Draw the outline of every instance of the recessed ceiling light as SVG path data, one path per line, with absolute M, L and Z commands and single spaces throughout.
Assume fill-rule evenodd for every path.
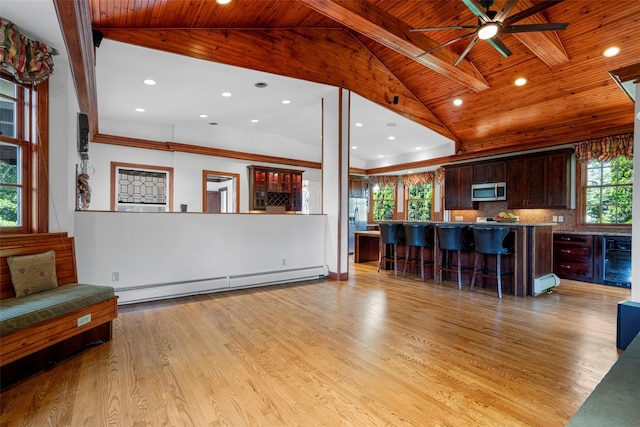
M 230 97 L 233 95 L 229 92 L 223 92 L 221 95 L 224 97 Z
M 382 155 L 378 155 L 378 158 L 382 158 L 385 156 Z
M 355 146 L 350 147 L 355 150 L 358 149 L 358 148 L 359 147 Z
M 202 114 L 198 117 L 202 118 L 206 118 L 209 116 L 206 114 Z
M 603 53 L 604 56 L 607 57 L 611 57 L 615 56 L 620 53 L 620 48 L 615 46 L 614 46 L 606 49 Z
M 395 136 L 390 136 L 389 135 L 388 140 L 395 140 L 396 139 Z
M 386 124 L 388 125 L 386 126 L 391 127 L 395 127 L 398 125 L 395 123 L 391 122 Z
M 152 79 L 145 79 L 144 82 L 146 85 L 155 85 L 156 83 L 156 81 Z
M 459 106 L 463 104 L 463 103 L 462 99 L 458 98 L 457 98 L 453 100 L 453 104 L 456 106 Z
M 231 0 L 216 0 L 216 3 L 222 5 L 223 5 L 227 4 L 231 2 Z
M 145 109 L 143 108 L 135 108 L 135 111 L 138 112 L 145 112 Z
M 257 119 L 253 119 L 252 118 L 251 123 L 257 123 L 260 121 Z
M 354 124 L 356 125 L 354 126 L 358 127 L 362 127 L 363 125 L 363 124 L 359 122 Z
M 523 86 L 527 83 L 527 79 L 526 78 L 520 77 L 515 80 L 514 83 L 517 86 Z
M 290 104 L 291 101 L 286 99 L 282 101 L 282 104 Z
M 421 150 L 421 147 L 415 147 L 416 150 Z

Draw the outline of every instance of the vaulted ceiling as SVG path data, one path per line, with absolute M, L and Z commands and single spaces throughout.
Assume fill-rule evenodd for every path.
M 640 0 L 564 0 L 518 23 L 570 23 L 565 30 L 501 35 L 500 39 L 513 53 L 505 58 L 486 41 L 479 41 L 456 67 L 455 62 L 468 45 L 469 38 L 426 54 L 428 50 L 469 32 L 466 28 L 412 33 L 412 28 L 477 24 L 477 19 L 462 1 L 452 0 L 232 0 L 230 4 L 220 5 L 212 0 L 171 1 L 163 0 L 88 0 L 90 27 L 102 31 L 104 38 L 193 57 L 345 88 L 417 122 L 456 142 L 457 157 L 461 159 L 528 149 L 554 146 L 596 137 L 632 131 L 634 104 L 609 75 L 609 71 L 636 63 L 640 55 Z M 528 0 L 518 0 L 509 16 L 543 2 Z M 618 46 L 622 53 L 612 58 L 603 57 L 602 52 L 610 46 Z M 496 0 L 491 10 L 501 10 L 506 3 L 513 7 L 514 1 Z M 514 79 L 525 77 L 529 82 L 523 87 L 514 86 Z M 64 0 L 55 1 L 64 18 Z M 451 103 L 456 97 L 464 102 L 458 108 Z M 79 37 L 87 28 L 78 28 Z M 398 95 L 398 104 L 389 103 Z

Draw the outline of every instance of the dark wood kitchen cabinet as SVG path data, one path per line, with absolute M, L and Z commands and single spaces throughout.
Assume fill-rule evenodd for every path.
M 562 152 L 545 155 L 537 155 L 510 159 L 508 163 L 507 195 L 508 209 L 527 208 L 568 208 L 569 198 L 569 169 L 568 165 L 570 157 L 569 152 Z
M 248 166 L 249 182 L 249 210 L 261 210 L 266 211 L 268 207 L 278 207 L 287 211 L 300 211 L 302 207 L 302 171 L 281 169 L 258 166 Z
M 492 183 L 502 182 L 506 181 L 506 174 L 507 164 L 503 159 L 498 161 L 491 161 L 475 163 L 473 166 L 473 184 Z
M 358 177 L 349 177 L 349 197 L 360 198 L 364 197 L 364 191 L 365 185 L 363 179 Z
M 477 204 L 472 203 L 471 187 L 473 179 L 473 166 L 469 164 L 467 165 L 458 165 L 445 167 L 445 209 L 450 210 L 454 210 L 477 209 Z
M 597 283 L 602 283 L 603 249 L 602 236 L 596 235 L 573 234 L 569 233 L 555 233 L 553 239 L 553 251 L 554 273 L 562 278 Z

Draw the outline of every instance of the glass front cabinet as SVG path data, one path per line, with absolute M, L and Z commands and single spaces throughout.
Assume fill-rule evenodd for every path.
M 273 212 L 284 211 L 302 211 L 302 177 L 303 171 L 293 170 L 279 169 L 261 166 L 248 166 L 249 184 L 250 195 L 249 206 L 249 211 L 269 211 Z

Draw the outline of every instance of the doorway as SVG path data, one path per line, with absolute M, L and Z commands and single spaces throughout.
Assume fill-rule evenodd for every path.
M 203 212 L 210 213 L 239 213 L 239 183 L 240 175 L 227 172 L 211 171 L 203 170 Z

